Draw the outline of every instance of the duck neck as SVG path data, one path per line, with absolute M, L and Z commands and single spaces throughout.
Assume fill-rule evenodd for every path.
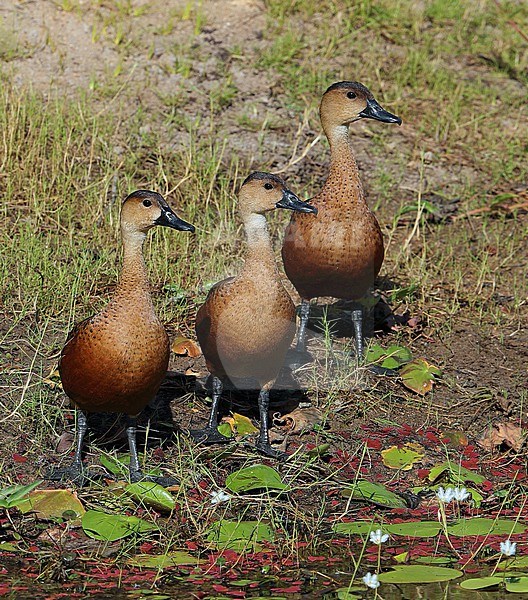
M 118 285 L 118 292 L 137 295 L 137 294 L 150 296 L 149 284 L 146 267 L 143 255 L 143 245 L 146 237 L 146 233 L 135 230 L 131 231 L 126 228 L 126 226 L 122 226 L 121 231 L 123 243 L 123 263 Z
M 350 141 L 348 126 L 344 125 L 338 125 L 324 130 L 329 141 L 331 154 L 329 175 L 327 179 L 327 184 L 338 187 L 340 189 L 351 190 L 354 192 L 346 196 L 350 198 L 356 198 L 358 201 L 363 199 L 363 194 L 360 180 L 358 167 L 353 153 Z
M 244 272 L 252 270 L 260 270 L 265 269 L 274 273 L 278 273 L 266 219 L 264 215 L 256 213 L 242 214 L 247 244 L 244 268 Z

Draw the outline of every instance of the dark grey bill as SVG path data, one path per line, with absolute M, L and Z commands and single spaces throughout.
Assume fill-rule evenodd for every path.
M 161 214 L 155 222 L 156 225 L 164 226 L 172 228 L 177 230 L 194 232 L 196 228 L 192 225 L 179 218 L 165 202 L 163 203 L 160 202 L 161 208 Z
M 281 208 L 288 209 L 299 212 L 317 214 L 317 208 L 305 202 L 300 200 L 294 193 L 286 189 L 283 191 L 283 195 L 280 201 L 276 203 L 276 208 Z
M 359 117 L 369 118 L 377 120 L 388 123 L 396 123 L 401 125 L 402 119 L 382 108 L 374 98 L 368 98 L 367 101 L 367 107 L 360 113 Z

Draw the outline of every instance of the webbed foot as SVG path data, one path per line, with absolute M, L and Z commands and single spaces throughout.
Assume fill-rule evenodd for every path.
M 368 371 L 376 375 L 388 377 L 394 377 L 398 376 L 398 372 L 396 370 L 384 367 L 380 365 L 372 364 L 366 366 Z
M 232 439 L 223 435 L 219 432 L 217 428 L 213 427 L 206 427 L 202 429 L 190 430 L 189 432 L 190 436 L 198 443 L 207 445 L 219 443 L 229 443 Z
M 90 471 L 83 468 L 82 464 L 74 462 L 70 465 L 71 466 L 53 469 L 47 472 L 45 479 L 52 481 L 63 482 L 67 481 L 79 487 L 83 487 L 94 481 L 101 479 L 103 477 L 103 473 Z
M 313 363 L 313 357 L 308 351 L 304 350 L 297 350 L 289 349 L 286 358 L 286 365 L 293 370 L 296 370 L 307 364 Z
M 258 441 L 255 446 L 258 452 L 268 457 L 276 459 L 280 461 L 286 461 L 290 456 L 288 453 L 276 450 L 270 444 L 266 442 Z
M 140 482 L 150 482 L 158 484 L 164 487 L 171 487 L 179 484 L 179 482 L 175 479 L 171 477 L 157 476 L 148 475 L 144 474 L 141 470 L 130 471 L 130 481 L 133 483 Z

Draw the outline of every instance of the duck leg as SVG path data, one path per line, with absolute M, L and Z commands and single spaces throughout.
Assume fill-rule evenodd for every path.
M 354 334 L 356 349 L 356 354 L 358 365 L 364 363 L 364 346 L 363 323 L 363 308 L 359 305 L 351 311 L 351 317 L 354 329 Z M 395 376 L 398 374 L 395 370 L 380 366 L 381 365 L 370 364 L 366 368 L 374 374 L 388 376 Z
M 217 428 L 218 424 L 218 410 L 222 392 L 223 390 L 223 382 L 218 378 L 213 376 L 212 387 L 212 405 L 211 410 L 207 424 L 205 428 L 193 430 L 189 432 L 191 436 L 196 442 L 209 445 L 209 444 L 220 443 L 228 443 L 232 440 L 219 432 Z
M 137 431 L 137 421 L 135 417 L 127 416 L 127 427 L 126 431 L 129 444 L 130 456 L 129 473 L 131 482 L 145 481 L 150 482 L 157 483 L 165 487 L 167 487 L 178 484 L 175 479 L 168 477 L 145 475 L 140 468 L 137 449 L 136 433 Z
M 309 352 L 306 349 L 306 329 L 310 313 L 310 303 L 308 300 L 302 299 L 299 311 L 300 324 L 297 333 L 297 340 L 295 350 L 288 351 L 287 363 L 292 369 L 296 369 L 312 361 L 313 359 Z
M 269 409 L 269 391 L 273 384 L 273 382 L 269 382 L 263 386 L 260 392 L 258 400 L 258 404 L 260 416 L 260 432 L 256 447 L 258 451 L 266 456 L 280 460 L 286 460 L 289 456 L 287 453 L 275 450 L 271 445 L 269 439 L 269 417 L 268 413 Z
M 48 473 L 46 479 L 54 481 L 70 480 L 82 486 L 84 484 L 85 476 L 83 472 L 82 457 L 82 452 L 84 440 L 88 427 L 86 414 L 80 410 L 76 410 L 76 437 L 75 452 L 73 460 L 69 467 L 55 469 Z

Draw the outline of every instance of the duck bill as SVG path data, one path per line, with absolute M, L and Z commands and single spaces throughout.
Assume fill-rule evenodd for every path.
M 300 200 L 294 193 L 288 190 L 284 190 L 283 195 L 280 201 L 276 203 L 276 207 L 286 209 L 292 210 L 297 212 L 310 213 L 317 214 L 317 208 L 305 202 Z
M 155 222 L 155 225 L 164 226 L 172 228 L 177 230 L 194 232 L 195 228 L 193 225 L 186 222 L 178 217 L 172 210 L 168 205 L 161 207 L 161 214 Z
M 402 121 L 399 117 L 387 111 L 381 107 L 375 99 L 369 98 L 367 101 L 367 107 L 358 115 L 361 117 L 374 119 L 382 122 L 389 123 L 396 123 L 401 125 Z

